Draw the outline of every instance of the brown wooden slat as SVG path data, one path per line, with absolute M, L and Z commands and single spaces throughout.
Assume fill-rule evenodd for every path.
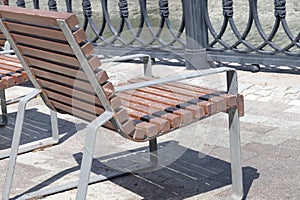
M 29 78 L 26 72 L 27 71 L 22 71 L 22 73 L 21 73 L 25 80 L 29 80 Z
M 178 128 L 180 125 L 180 118 L 179 116 L 156 109 L 152 108 L 139 104 L 131 102 L 129 102 L 129 99 L 123 99 L 122 101 L 122 105 L 127 108 L 127 107 L 141 112 L 145 113 L 145 115 L 151 115 L 162 118 L 168 120 L 171 127 L 172 128 Z
M 164 119 L 160 118 L 150 115 L 146 115 L 143 113 L 130 108 L 126 108 L 126 110 L 130 116 L 136 119 L 148 122 L 148 123 L 155 124 L 157 127 L 158 131 L 164 133 L 169 131 L 170 129 L 170 125 L 168 121 Z
M 66 95 L 72 96 L 79 99 L 84 100 L 92 104 L 101 105 L 102 105 L 99 99 L 94 95 L 87 93 L 81 91 L 73 88 L 68 87 L 45 80 L 39 79 L 38 82 L 42 87 L 48 89 L 63 93 L 64 94 L 68 94 Z
M 22 8 L 10 6 L 0 6 L 0 17 L 18 21 L 21 20 L 27 23 L 40 24 L 52 27 L 52 26 L 59 27 L 59 26 L 56 19 L 61 19 L 66 21 L 66 22 L 69 26 L 71 28 L 75 27 L 79 22 L 75 14 L 72 14 L 64 12 L 55 12 L 51 11 L 34 9 Z
M 104 91 L 108 98 L 110 98 L 112 94 L 113 92 L 114 94 L 115 89 L 114 91 L 114 87 L 112 83 L 107 81 L 106 83 L 102 85 L 102 87 Z
M 96 76 L 95 74 L 97 81 L 101 84 L 102 84 L 108 80 L 109 78 L 105 70 L 100 70 L 97 74 L 96 72 Z
M 80 29 L 74 32 L 73 33 L 74 38 L 76 39 L 77 43 L 79 43 L 79 44 L 87 39 L 87 35 L 86 34 L 82 28 L 80 28 Z
M 55 51 L 68 54 L 74 55 L 73 51 L 69 45 L 65 43 L 58 42 L 54 42 L 46 39 L 42 39 L 26 36 L 18 34 L 10 34 L 15 42 L 18 44 L 24 44 L 32 46 L 35 46 L 39 48 L 43 48 L 49 50 Z
M 37 33 L 42 36 L 47 38 L 51 38 L 57 40 L 66 41 L 66 39 L 62 31 L 60 30 L 56 30 L 43 27 L 39 27 L 28 25 L 18 23 L 10 22 L 4 22 L 7 28 L 8 29 L 12 31 L 21 33 L 26 34 L 34 35 Z M 82 39 L 81 43 L 83 41 Z
M 6 87 L 6 86 L 3 80 L 0 79 L 0 90 L 7 88 Z
M 20 62 L 17 57 L 5 55 L 0 55 L 1 60 L 3 60 L 10 61 L 16 63 L 20 63 Z M 21 63 L 20 66 L 21 67 L 22 67 Z
M 0 74 L 4 75 L 8 75 L 13 72 L 10 71 L 5 69 L 0 69 Z
M 56 72 L 67 75 L 68 76 L 84 80 L 88 80 L 84 72 L 78 67 L 74 67 L 74 68 L 62 65 L 55 64 L 32 58 L 25 56 L 24 57 L 26 62 L 31 65 L 39 68 Z M 108 80 L 109 78 L 105 70 L 101 70 L 96 74 L 96 78 L 100 84 L 102 84 Z M 1 69 L 1 65 L 0 67 Z
M 4 34 L 0 31 L 0 38 L 5 38 Z
M 76 108 L 72 108 L 62 103 L 50 100 L 49 102 L 57 109 L 57 111 L 72 115 L 79 118 L 91 122 L 89 121 L 93 121 L 97 116 L 94 115 L 87 112 L 85 112 Z M 133 121 L 128 120 L 122 124 L 123 129 L 126 134 L 129 134 L 133 132 L 135 128 L 132 122 Z M 110 129 L 115 130 L 115 128 L 112 124 L 111 122 L 108 122 L 104 124 L 104 127 L 106 127 Z
M 239 116 L 241 117 L 245 115 L 244 104 L 244 96 L 239 94 L 238 93 L 237 100 L 237 107 L 239 112 Z
M 23 68 L 18 67 L 11 65 L 1 64 L 1 57 L 0 59 L 0 69 L 3 69 L 8 70 L 12 72 L 18 72 L 16 71 L 20 72 L 23 71 Z
M 73 68 L 65 66 L 39 60 L 34 58 L 29 58 L 31 57 L 24 56 L 24 58 L 27 64 L 30 64 L 33 68 L 33 66 L 36 67 L 46 70 L 50 70 L 51 71 L 56 72 L 67 75 L 68 76 L 85 80 L 87 80 L 86 76 L 83 71 L 79 70 L 80 69 L 79 67 Z
M 45 90 L 47 97 L 53 101 L 59 100 L 57 101 L 61 102 L 72 108 L 77 108 L 86 112 L 88 112 L 95 115 L 99 115 L 103 113 L 104 111 L 105 110 L 101 107 L 98 107 L 93 104 L 92 104 L 82 101 L 76 99 L 63 95 L 47 90 Z
M 3 38 L 2 40 L 0 37 L 0 46 L 4 46 L 6 39 Z
M 57 110 L 58 111 L 68 114 L 73 115 L 81 119 L 88 121 L 93 121 L 97 116 L 83 111 L 81 110 L 75 109 L 77 108 L 72 108 L 62 103 L 50 100 L 49 101 Z
M 228 107 L 235 106 L 236 104 L 236 97 L 233 95 L 224 93 L 221 91 L 214 90 L 205 88 L 199 86 L 184 84 L 186 83 L 177 82 L 174 82 L 166 84 L 169 85 L 181 88 L 186 89 L 197 92 L 209 94 L 213 96 L 218 96 L 224 98 Z
M 161 89 L 166 91 L 175 92 L 184 95 L 199 99 L 207 100 L 213 102 L 217 105 L 217 109 L 219 112 L 226 111 L 227 108 L 225 99 L 215 96 L 204 94 L 206 93 L 195 92 L 180 88 L 165 84 L 166 85 L 155 85 L 150 87 Z
M 49 72 L 37 69 L 33 69 L 33 68 L 31 69 L 35 76 L 37 76 L 38 79 L 46 79 L 49 81 L 53 80 L 54 81 L 58 83 L 67 85 L 71 87 L 74 87 L 79 88 L 84 91 L 92 92 L 94 91 L 92 87 L 89 82 L 78 80 L 80 79 L 75 79 L 64 76 Z
M 60 30 L 51 29 L 43 27 L 39 27 L 17 23 L 11 22 L 4 22 L 4 23 L 8 29 L 13 31 L 15 32 L 19 32 L 25 34 L 35 35 L 37 33 L 41 36 L 48 38 L 51 38 L 57 40 L 66 41 L 66 39 L 62 31 Z M 83 29 L 79 29 L 74 32 L 73 35 L 78 43 L 81 43 L 87 39 L 87 37 Z M 5 37 L 2 32 L 2 36 L 0 33 L 0 37 L 2 38 L 6 38 Z
M 21 45 L 17 45 L 18 48 L 23 56 L 27 56 L 39 58 L 56 62 L 61 63 L 67 65 L 75 66 L 80 67 L 80 65 L 78 61 L 75 57 L 71 56 L 68 56 L 50 52 L 37 49 L 23 46 Z
M 3 83 L 4 83 L 6 87 L 10 87 L 15 85 L 15 81 L 13 77 L 7 76 L 4 77 L 3 78 L 2 76 L 1 81 L 3 81 Z
M 20 84 L 26 81 L 26 80 L 23 76 L 23 75 L 19 73 L 15 73 L 11 75 L 14 79 L 14 81 L 17 83 L 15 84 Z
M 159 95 L 163 97 L 169 98 L 174 100 L 183 101 L 187 103 L 194 104 L 198 106 L 199 107 L 204 109 L 205 114 L 210 115 L 211 115 L 217 112 L 217 109 L 216 104 L 212 103 L 214 102 L 209 102 L 205 100 L 203 100 L 196 98 L 192 98 L 188 96 L 179 94 L 174 91 L 167 91 L 167 90 L 163 88 L 161 90 L 162 85 L 159 85 L 154 88 L 154 87 L 139 88 L 137 89 L 136 90 L 149 93 L 152 94 Z M 143 79 L 131 79 L 127 81 L 130 83 L 135 83 L 143 81 Z
M 96 56 L 91 57 L 88 61 L 90 66 L 94 71 L 99 67 L 101 66 L 101 64 L 100 59 Z
M 115 114 L 120 123 L 124 123 L 125 121 L 129 119 L 129 115 L 127 111 L 125 111 L 127 110 L 123 108 L 119 108 L 119 111 L 115 112 L 117 113 Z
M 204 109 L 195 105 L 189 104 L 182 101 L 172 100 L 174 99 L 166 98 L 161 96 L 155 95 L 149 93 L 137 91 L 136 90 L 134 91 L 127 91 L 123 93 L 125 93 L 134 96 L 160 103 L 174 107 L 181 108 L 192 112 L 194 118 L 200 118 L 204 116 L 205 114 Z
M 85 56 L 87 57 L 91 56 L 94 52 L 94 48 L 92 44 L 91 43 L 87 43 L 85 44 L 81 47 L 81 49 L 82 51 Z
M 189 111 L 177 108 L 171 107 L 167 105 L 156 102 L 155 102 L 137 97 L 132 96 L 124 93 L 117 93 L 118 94 L 116 95 L 122 99 L 128 100 L 135 103 L 144 105 L 150 107 L 148 108 L 152 108 L 164 111 L 180 116 L 181 123 L 183 124 L 187 124 L 193 121 L 193 116 L 191 112 Z
M 141 121 L 135 120 L 131 120 L 135 122 L 135 131 L 133 135 L 133 139 L 138 140 L 142 140 L 146 137 L 152 138 L 153 137 L 157 136 L 158 134 L 157 126 L 156 125 Z

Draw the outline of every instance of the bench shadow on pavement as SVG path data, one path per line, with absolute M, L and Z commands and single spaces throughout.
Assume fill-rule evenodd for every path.
M 49 138 L 52 136 L 50 119 L 50 115 L 39 112 L 37 109 L 33 108 L 31 109 L 27 109 L 25 115 L 24 123 L 22 131 L 21 141 L 21 145 L 41 140 L 42 139 Z M 0 151 L 6 149 L 4 150 L 10 149 L 13 136 L 14 129 L 16 116 L 16 112 L 14 113 L 8 113 L 8 124 L 5 126 L 0 128 Z M 62 143 L 73 135 L 78 131 L 78 127 L 72 122 L 62 119 L 58 118 L 59 133 L 61 136 L 59 143 Z
M 184 148 L 186 149 L 182 155 L 169 165 L 152 171 L 134 174 L 129 174 L 119 177 L 110 179 L 110 181 L 141 197 L 146 200 L 159 199 L 183 199 L 211 191 L 222 187 L 231 185 L 230 163 L 214 157 L 204 154 L 198 152 L 188 148 L 180 146 L 177 141 L 166 141 L 168 142 L 159 143 L 160 147 L 167 145 L 171 142 L 179 148 Z M 135 160 L 131 157 L 140 158 L 148 154 L 148 148 L 142 147 L 133 150 L 121 152 L 106 156 L 98 157 L 93 160 L 92 173 L 91 175 L 100 174 L 105 175 L 117 170 L 117 168 L 111 166 L 120 166 Z M 51 177 L 16 197 L 14 199 L 26 193 L 36 191 L 44 188 L 71 173 L 78 170 L 82 159 L 82 153 L 72 154 L 78 165 L 67 169 Z M 245 198 L 253 182 L 253 181 L 259 177 L 259 173 L 257 173 L 257 169 L 248 166 L 243 168 L 244 188 Z M 221 196 L 230 195 L 230 189 L 226 189 L 225 194 L 220 194 Z M 139 152 L 143 152 L 142 156 L 138 156 Z M 143 163 L 148 163 L 144 159 Z

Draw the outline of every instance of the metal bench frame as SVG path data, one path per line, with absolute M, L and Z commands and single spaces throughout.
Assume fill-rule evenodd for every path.
M 76 199 L 85 199 L 88 185 L 91 182 L 108 179 L 109 177 L 104 178 L 99 175 L 97 179 L 91 178 L 89 180 L 97 130 L 100 127 L 106 122 L 112 119 L 115 112 L 109 102 L 106 98 L 103 90 L 95 78 L 94 74 L 89 65 L 84 55 L 80 49 L 70 29 L 65 21 L 57 19 L 57 21 L 61 29 L 65 35 L 83 69 L 95 91 L 106 111 L 89 124 L 86 129 L 87 133 L 86 139 L 84 147 L 80 173 L 79 182 L 75 182 L 33 193 L 24 195 L 23 198 L 27 199 L 36 196 L 42 196 L 47 194 L 51 194 L 78 186 Z M 19 107 L 13 141 L 12 148 L 10 155 L 9 168 L 5 184 L 3 195 L 3 199 L 9 199 L 10 190 L 12 182 L 13 176 L 22 128 L 26 103 L 35 96 L 40 94 L 41 90 L 34 77 L 31 73 L 22 56 L 14 44 L 2 21 L 0 19 L 0 27 L 23 65 L 36 90 L 29 94 L 21 100 Z M 238 110 L 235 106 L 228 111 L 229 117 L 230 151 L 232 179 L 232 199 L 241 199 L 243 196 L 243 190 L 242 169 L 240 147 L 240 130 Z M 167 78 L 124 86 L 117 87 L 116 92 L 158 84 L 203 76 L 217 73 L 226 72 L 227 76 L 227 85 L 228 93 L 237 96 L 238 88 L 237 75 L 236 71 L 230 68 L 218 68 L 214 69 L 209 69 L 195 72 L 190 74 Z M 156 139 L 149 140 L 150 150 L 150 158 L 152 165 L 157 163 L 157 143 Z M 52 127 L 56 133 L 57 131 L 57 120 L 55 111 L 51 111 Z M 118 131 L 124 137 L 129 138 L 129 136 L 124 133 L 120 125 Z M 116 173 L 111 176 L 115 177 Z M 118 125 L 117 121 L 114 122 Z

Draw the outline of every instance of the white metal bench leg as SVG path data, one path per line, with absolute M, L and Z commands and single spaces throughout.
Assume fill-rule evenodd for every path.
M 232 198 L 235 199 L 242 199 L 244 194 L 243 193 L 243 187 L 242 168 L 240 144 L 240 126 L 238 112 L 237 108 L 233 108 L 229 110 L 229 123 L 230 143 L 230 151 L 231 163 L 232 183 Z
M 229 123 L 230 145 L 230 155 L 231 163 L 232 185 L 232 199 L 242 199 L 244 195 L 243 188 L 242 166 L 241 155 L 240 131 L 240 124 L 238 110 L 235 106 L 235 108 L 230 108 L 228 112 L 229 116 Z M 227 87 L 228 93 L 232 94 L 237 96 L 238 92 L 238 86 L 237 75 L 236 71 L 228 71 L 227 74 Z
M 59 142 L 59 136 L 58 123 L 57 112 L 50 109 L 51 122 L 52 136 L 53 144 L 55 144 Z
M 76 196 L 76 200 L 84 200 L 86 197 L 87 190 L 90 176 L 91 167 L 92 165 L 93 155 L 95 144 L 97 131 L 100 126 L 101 126 L 113 117 L 113 113 L 111 112 L 106 111 L 87 126 L 86 130 L 87 132 L 84 149 L 83 152 L 83 158 L 81 164 L 81 168 L 80 172 L 78 188 Z
M 8 171 L 7 171 L 5 183 L 3 193 L 3 200 L 8 200 L 12 183 L 14 171 L 15 169 L 16 160 L 18 152 L 20 141 L 22 130 L 24 119 L 26 104 L 33 98 L 38 95 L 41 91 L 39 90 L 34 90 L 23 98 L 21 100 L 19 104 L 17 116 L 16 121 L 13 138 L 11 150 L 10 155 Z

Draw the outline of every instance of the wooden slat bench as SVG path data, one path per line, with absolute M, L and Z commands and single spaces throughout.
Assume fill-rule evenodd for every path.
M 0 55 L 0 94 L 1 100 L 2 120 L 0 126 L 3 126 L 7 124 L 7 111 L 6 102 L 5 89 L 9 88 L 10 87 L 24 83 L 24 82 L 28 81 L 28 77 L 22 66 L 20 62 L 16 57 L 5 55 Z
M 238 107 L 243 110 L 242 96 L 237 94 L 237 76 L 235 70 L 227 68 L 208 69 L 177 77 L 169 77 L 162 79 L 154 79 L 147 77 L 129 80 L 127 84 L 116 87 L 112 85 L 106 72 L 100 68 L 101 64 L 97 56 L 93 55 L 93 46 L 86 40 L 86 36 L 82 29 L 78 28 L 78 18 L 73 14 L 0 6 L 0 26 L 26 71 L 36 90 L 21 100 L 18 112 L 8 170 L 2 199 L 8 199 L 10 191 L 22 129 L 26 103 L 39 93 L 51 111 L 69 114 L 89 122 L 81 167 L 79 183 L 60 186 L 32 194 L 26 194 L 24 198 L 29 199 L 35 196 L 40 196 L 78 186 L 76 199 L 85 199 L 89 181 L 103 180 L 103 178 L 89 180 L 97 130 L 101 126 L 111 129 L 130 140 L 138 142 L 149 141 L 150 151 L 150 160 L 152 164 L 157 164 L 157 137 L 189 124 L 220 112 L 228 112 L 229 116 L 233 193 L 235 197 L 242 198 L 243 194 L 240 151 L 239 130 L 239 120 Z M 183 79 L 192 78 L 226 71 L 229 91 L 225 92 L 212 90 L 196 86 L 192 86 L 179 82 Z M 47 30 L 57 34 L 46 34 Z M 32 31 L 22 31 L 27 29 Z

